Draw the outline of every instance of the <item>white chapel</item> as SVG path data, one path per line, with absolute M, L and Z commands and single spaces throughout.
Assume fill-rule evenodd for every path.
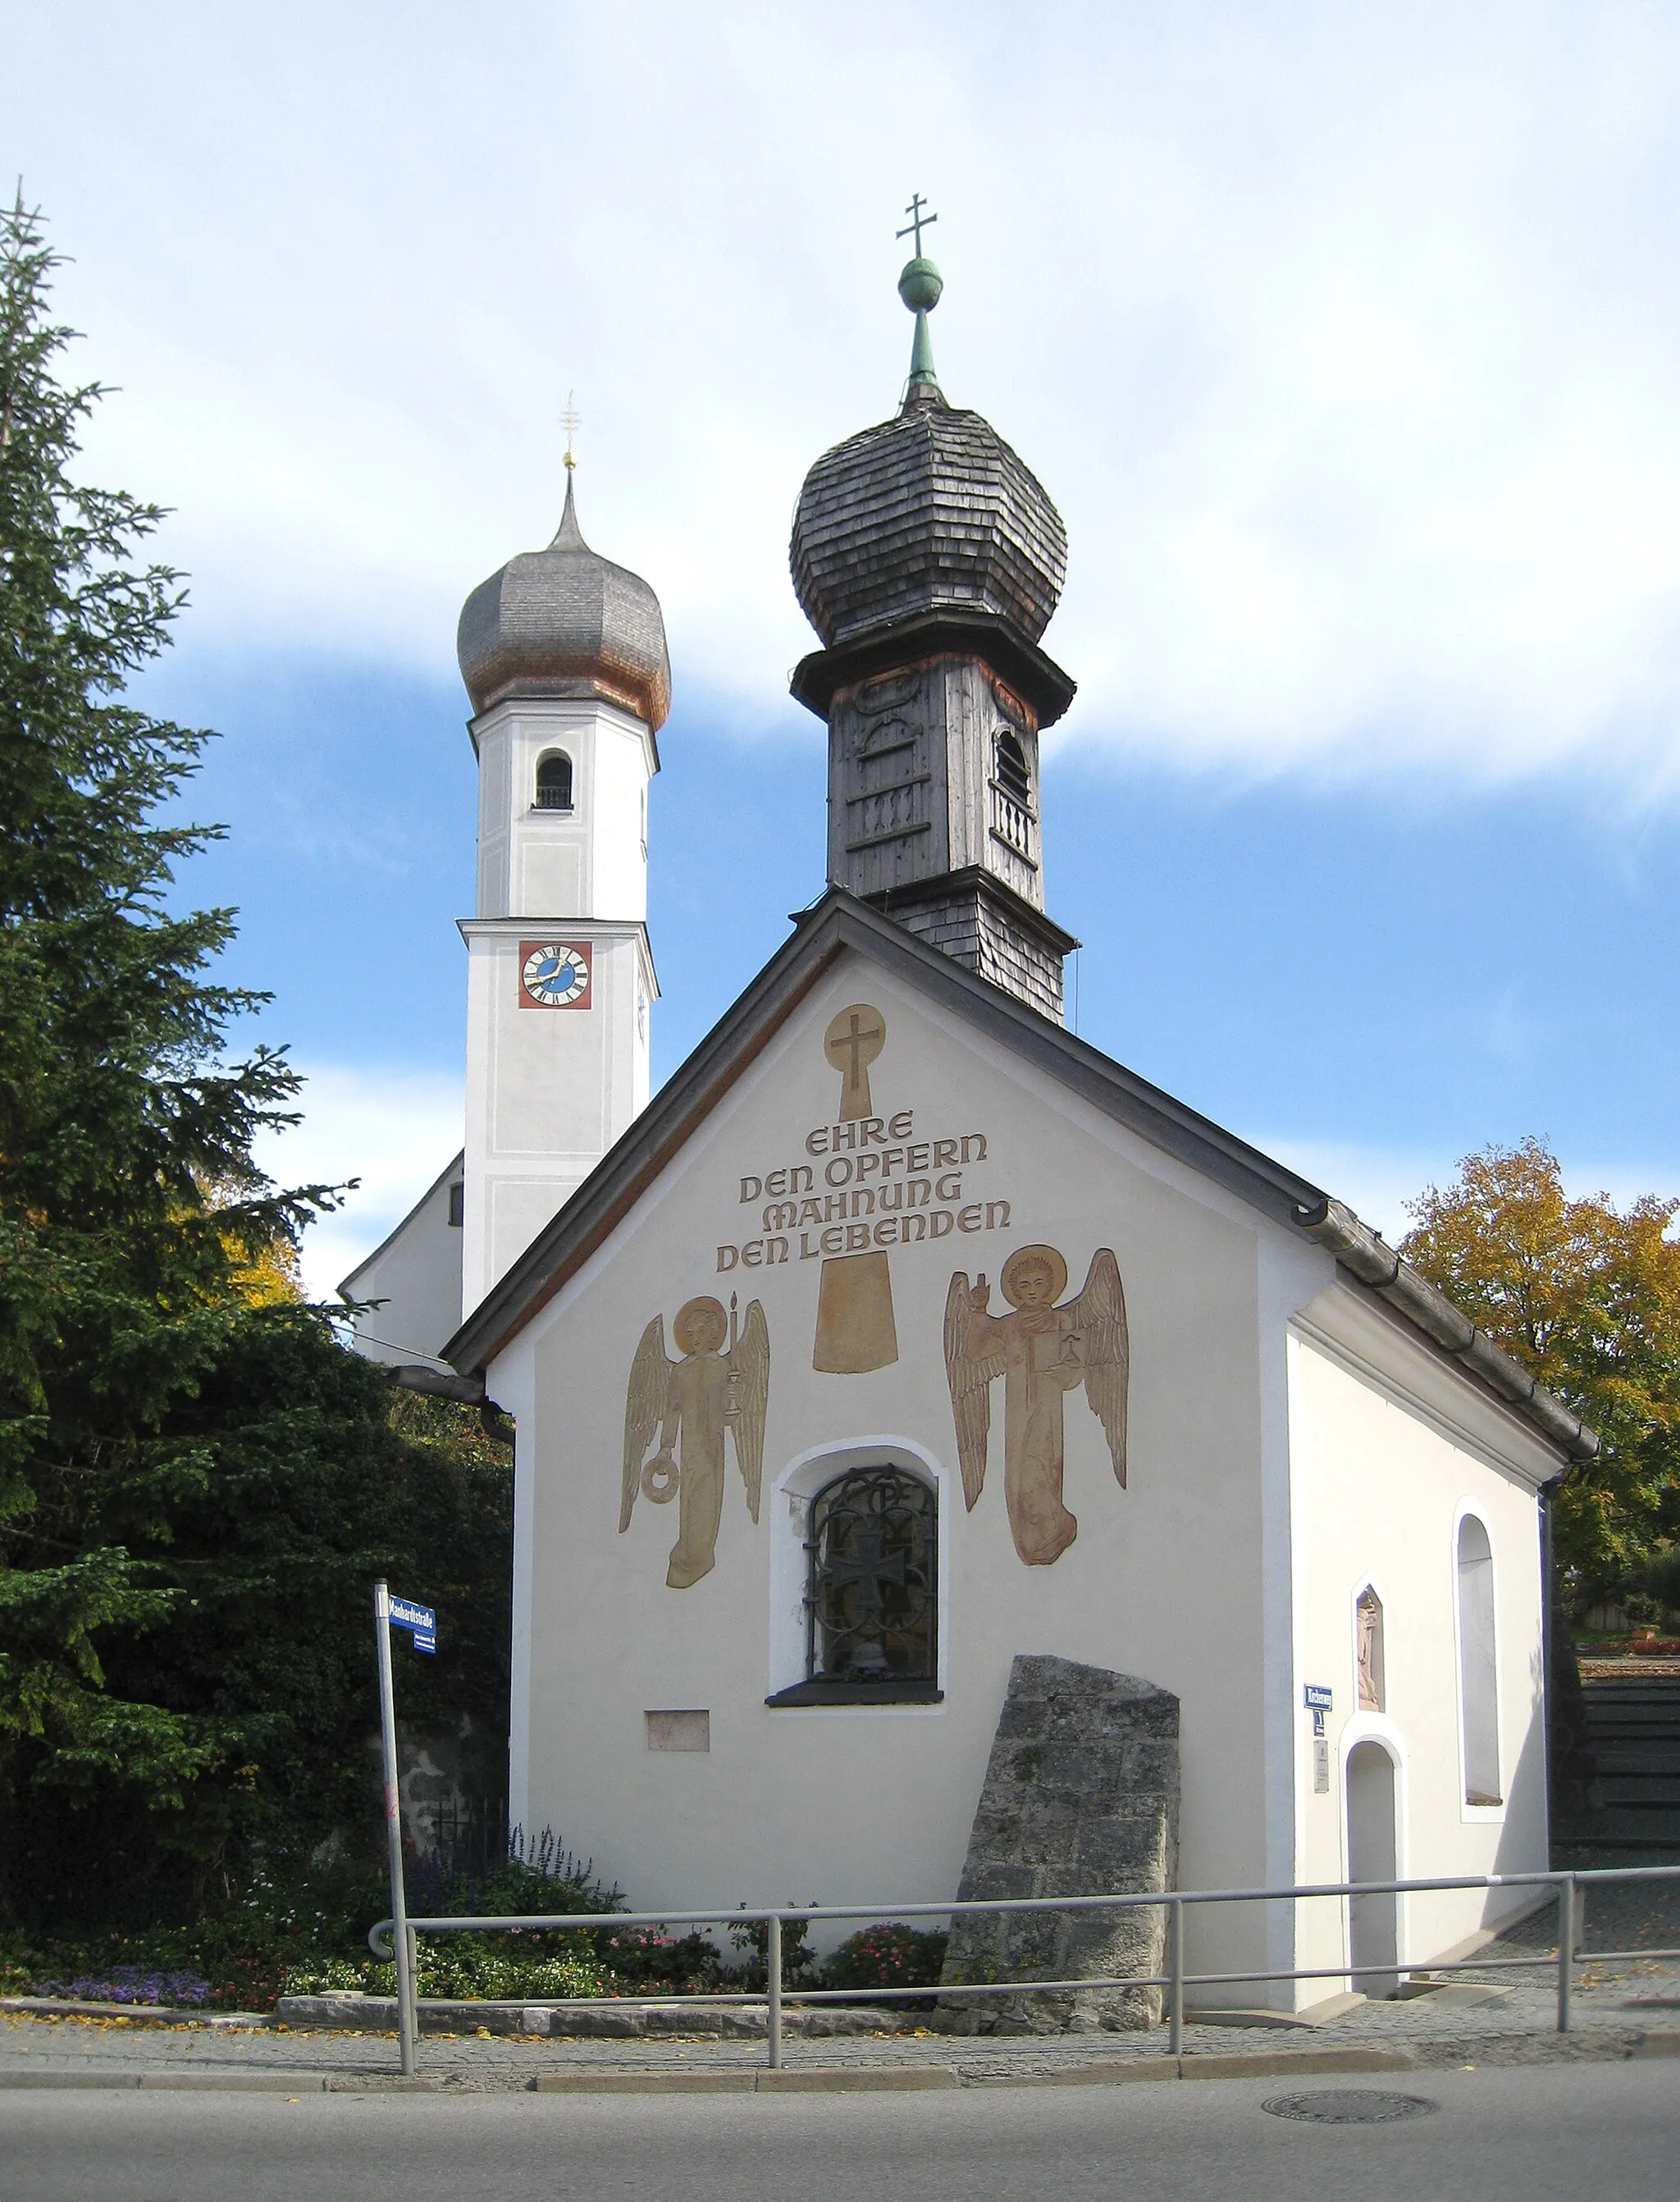
M 459 633 L 480 778 L 477 912 L 461 925 L 470 966 L 465 1151 L 355 1276 L 358 1345 L 420 1383 L 496 1403 L 516 1428 L 512 1819 L 559 1831 L 646 1910 L 803 1901 L 894 1906 L 972 1895 L 1252 1887 L 1518 1870 L 1548 1863 L 1542 1549 L 1548 1491 L 1597 1440 L 1345 1206 L 1066 1029 L 1061 969 L 1074 941 L 1049 915 L 1040 736 L 1075 705 L 1075 684 L 1042 646 L 1063 583 L 1067 540 L 1050 495 L 987 421 L 946 400 L 928 342 L 938 272 L 919 253 L 899 285 L 916 321 L 911 373 L 897 410 L 816 460 L 796 502 L 791 578 L 819 642 L 792 679 L 829 740 L 828 889 L 689 1060 L 650 1097 L 647 1029 L 658 989 L 645 924 L 649 795 L 671 683 L 654 592 L 584 544 L 569 485 L 559 534 L 473 592 Z M 1191 1912 L 1191 1971 L 1318 1970 L 1315 1981 L 1202 1991 L 1203 2002 L 1307 2006 L 1351 1982 L 1377 1992 L 1485 1929 L 1504 1899 L 1448 1893 Z

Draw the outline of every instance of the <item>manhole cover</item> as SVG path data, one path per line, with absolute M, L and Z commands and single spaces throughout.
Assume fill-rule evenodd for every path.
M 1439 2106 L 1430 2099 L 1411 2095 L 1372 2090 L 1340 2089 L 1311 2091 L 1271 2098 L 1262 2104 L 1263 2110 L 1272 2116 L 1330 2124 L 1371 2124 L 1392 2122 L 1432 2112 Z

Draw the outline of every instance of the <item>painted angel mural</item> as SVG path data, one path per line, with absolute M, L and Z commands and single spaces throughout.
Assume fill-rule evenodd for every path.
M 971 1290 L 966 1272 L 953 1275 L 945 1306 L 944 1348 L 966 1502 L 972 1510 L 984 1484 L 990 1433 L 991 1384 L 1001 1375 L 1005 1381 L 1005 1488 L 1008 1517 L 1018 1554 L 1029 1565 L 1050 1565 L 1077 1536 L 1077 1519 L 1063 1504 L 1064 1395 L 1083 1384 L 1088 1404 L 1103 1426 L 1117 1480 L 1125 1487 L 1129 1345 L 1124 1295 L 1116 1257 L 1108 1247 L 1095 1252 L 1083 1292 L 1060 1307 L 1055 1304 L 1067 1283 L 1067 1264 L 1054 1247 L 1037 1244 L 1018 1249 L 1004 1264 L 999 1282 L 1012 1312 L 997 1317 L 988 1313 L 990 1288 L 983 1275 Z
M 737 1331 L 735 1296 L 728 1310 L 709 1295 L 690 1299 L 680 1309 L 673 1323 L 673 1339 L 682 1358 L 673 1361 L 666 1352 L 663 1316 L 654 1316 L 642 1335 L 631 1366 L 626 1402 L 620 1533 L 628 1530 L 638 1490 L 654 1504 L 678 1501 L 678 1536 L 671 1553 L 667 1581 L 673 1589 L 691 1587 L 714 1568 L 725 1483 L 725 1430 L 731 1431 L 752 1521 L 757 1522 L 771 1357 L 767 1327 L 761 1302 L 750 1302 Z M 657 1449 L 648 1457 L 657 1433 Z

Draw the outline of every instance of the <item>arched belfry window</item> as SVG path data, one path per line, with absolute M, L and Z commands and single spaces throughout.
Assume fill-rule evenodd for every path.
M 806 1542 L 807 1681 L 796 1692 L 783 1693 L 784 1701 L 913 1702 L 937 1698 L 937 1500 L 929 1483 L 898 1468 L 884 1465 L 854 1469 L 830 1482 L 812 1503 Z
M 999 731 L 996 741 L 996 777 L 1002 792 L 1024 808 L 1031 808 L 1031 780 L 1025 749 L 1018 734 L 1010 727 Z
M 1502 1803 L 1499 1752 L 1497 1669 L 1492 1553 L 1485 1526 L 1476 1516 L 1465 1515 L 1459 1526 L 1456 1556 L 1460 1712 L 1466 1803 L 1474 1806 L 1494 1806 Z
M 538 762 L 536 778 L 535 804 L 537 808 L 570 811 L 573 806 L 573 770 L 572 758 L 563 751 L 554 751 L 544 755 Z

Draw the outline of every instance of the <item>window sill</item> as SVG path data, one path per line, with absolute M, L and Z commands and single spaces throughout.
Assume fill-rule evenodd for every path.
M 931 1704 L 943 1702 L 944 1693 L 933 1682 L 910 1681 L 871 1683 L 817 1681 L 800 1683 L 768 1696 L 764 1702 L 771 1708 L 808 1706 Z

